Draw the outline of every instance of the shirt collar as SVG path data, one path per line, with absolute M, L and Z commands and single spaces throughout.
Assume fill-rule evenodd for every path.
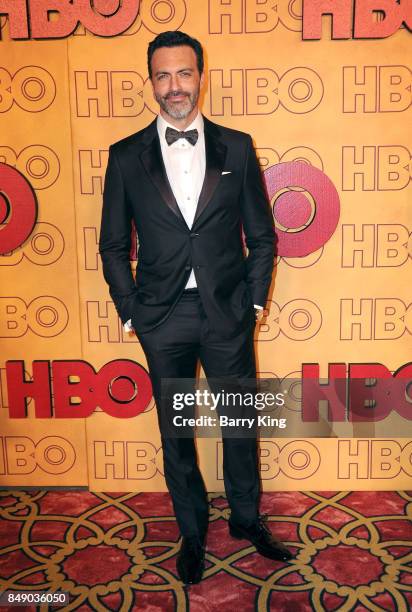
M 160 139 L 165 141 L 165 136 L 166 128 L 169 127 L 175 130 L 178 129 L 166 121 L 163 116 L 159 114 L 157 118 L 157 129 Z M 184 131 L 193 129 L 197 129 L 200 135 L 202 135 L 204 130 L 204 123 L 202 114 L 198 111 L 197 115 L 190 125 L 186 127 Z

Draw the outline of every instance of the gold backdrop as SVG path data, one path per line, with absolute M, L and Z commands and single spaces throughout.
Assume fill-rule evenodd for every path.
M 410 199 L 411 72 L 406 64 L 411 55 L 411 34 L 405 27 L 383 39 L 332 39 L 330 18 L 324 18 L 321 40 L 302 40 L 302 7 L 299 1 L 142 0 L 139 15 L 125 32 L 107 37 L 94 34 L 80 23 L 72 34 L 62 31 L 62 39 L 35 35 L 35 13 L 29 14 L 28 34 L 12 40 L 11 23 L 17 16 L 1 17 L 0 94 L 0 161 L 15 169 L 17 192 L 23 175 L 35 192 L 38 209 L 37 221 L 27 238 L 1 257 L 0 324 L 1 345 L 0 472 L 2 486 L 88 486 L 94 490 L 165 491 L 156 412 L 152 398 L 144 412 L 129 419 L 111 415 L 98 404 L 96 372 L 112 361 L 119 376 L 128 363 L 147 384 L 146 360 L 137 338 L 123 332 L 103 279 L 98 244 L 103 182 L 109 144 L 147 125 L 158 112 L 147 77 L 146 52 L 148 42 L 161 30 L 182 29 L 200 40 L 205 47 L 207 84 L 201 109 L 211 120 L 252 134 L 263 171 L 281 162 L 303 161 L 327 174 L 336 188 L 341 203 L 337 227 L 320 248 L 307 247 L 305 256 L 278 255 L 267 318 L 255 337 L 260 377 L 300 378 L 303 364 L 318 363 L 320 375 L 326 378 L 330 364 L 381 363 L 392 373 L 410 361 L 412 321 L 410 301 L 411 214 Z M 397 438 L 355 426 L 350 437 L 271 439 L 261 441 L 262 482 L 265 490 L 346 489 L 399 489 L 410 487 L 412 437 Z M 43 397 L 47 411 L 36 413 L 33 399 L 14 416 L 10 400 L 11 389 L 23 366 L 15 363 L 6 377 L 6 362 L 23 362 L 26 380 L 40 381 L 33 393 Z M 209 490 L 223 490 L 220 440 L 201 440 L 198 444 L 201 465 Z M 70 419 L 57 409 L 69 374 L 74 396 L 87 397 L 90 415 Z M 24 213 L 5 178 L 7 169 L 0 165 L 0 209 L 23 221 Z M 307 225 L 300 220 L 292 233 L 305 246 Z M 286 206 L 276 223 L 281 233 L 291 209 Z M 128 393 L 127 381 L 118 380 L 118 394 Z M 132 13 L 137 1 L 122 4 Z M 66 361 L 66 379 L 57 376 Z M 0 244 L 7 228 L 6 222 L 0 231 Z M 409 420 L 405 419 L 404 436 L 408 435 Z M 34 362 L 42 362 L 34 377 Z M 322 203 L 327 218 L 328 200 Z

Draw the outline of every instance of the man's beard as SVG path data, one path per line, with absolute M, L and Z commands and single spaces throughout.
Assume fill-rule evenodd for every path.
M 156 100 L 159 104 L 160 108 L 168 115 L 177 120 L 185 119 L 193 110 L 197 104 L 199 93 L 199 89 L 192 94 L 179 90 L 177 90 L 170 92 L 165 96 L 156 95 Z M 173 101 L 169 101 L 168 96 L 172 97 L 174 95 L 185 95 L 186 97 L 185 101 L 174 103 Z

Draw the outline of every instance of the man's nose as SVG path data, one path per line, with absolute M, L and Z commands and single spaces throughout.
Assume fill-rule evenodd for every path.
M 179 75 L 171 75 L 171 81 L 170 83 L 172 91 L 175 91 L 180 89 L 180 80 Z

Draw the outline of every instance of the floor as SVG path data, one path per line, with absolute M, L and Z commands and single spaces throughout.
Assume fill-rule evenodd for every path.
M 225 495 L 218 493 L 210 494 L 210 522 L 207 545 L 207 566 L 202 583 L 185 588 L 176 577 L 175 557 L 179 547 L 179 536 L 169 496 L 163 493 L 93 493 L 82 490 L 2 490 L 0 496 L 0 590 L 60 591 L 69 592 L 70 602 L 60 610 L 135 610 L 147 612 L 210 612 L 288 611 L 293 612 L 333 610 L 359 612 L 363 610 L 408 612 L 412 607 L 412 491 L 364 492 L 287 492 L 263 493 L 260 506 L 274 535 L 287 544 L 295 556 L 289 564 L 262 558 L 247 541 L 234 540 L 229 536 L 227 525 L 229 511 Z M 52 610 L 44 605 L 14 608 L 10 610 Z

